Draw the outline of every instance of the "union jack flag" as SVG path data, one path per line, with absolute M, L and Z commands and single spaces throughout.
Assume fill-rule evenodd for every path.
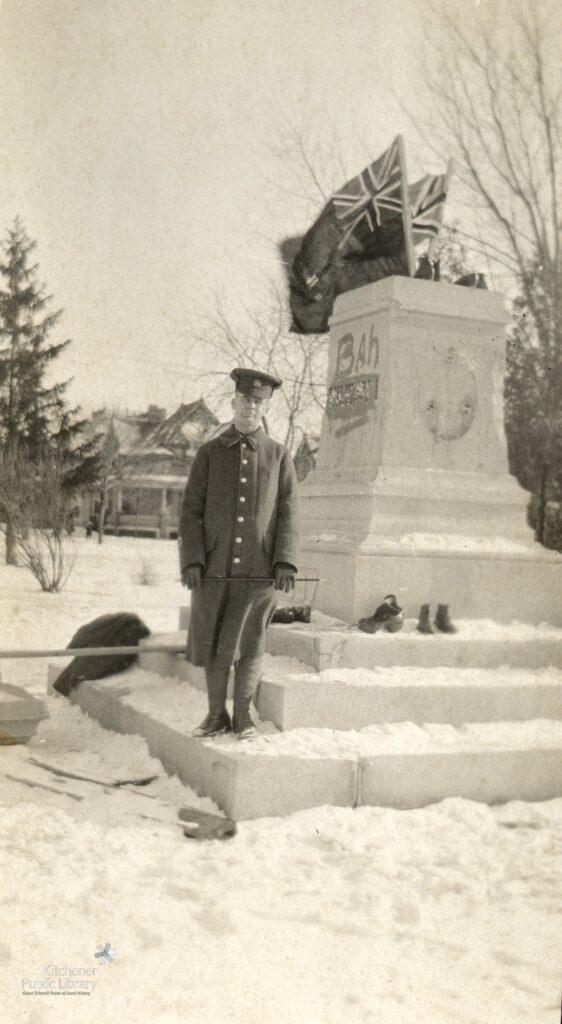
M 442 221 L 447 191 L 447 175 L 427 175 L 409 187 L 409 200 L 411 209 L 412 231 L 414 244 L 437 237 Z
M 402 172 L 398 136 L 380 157 L 333 195 L 332 200 L 336 218 L 343 230 L 338 246 L 341 251 L 349 242 L 358 242 L 360 247 L 366 236 L 371 235 L 380 227 L 387 211 L 392 215 L 401 216 L 402 208 L 401 190 Z

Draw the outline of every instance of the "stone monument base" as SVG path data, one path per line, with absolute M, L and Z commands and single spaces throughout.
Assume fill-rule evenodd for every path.
M 509 472 L 503 416 L 506 311 L 502 296 L 493 292 L 395 276 L 338 296 L 330 323 L 327 399 L 316 468 L 301 485 L 302 563 L 317 568 L 323 580 L 316 603 L 317 609 L 352 623 L 371 612 L 387 593 L 394 593 L 408 616 L 416 616 L 421 604 L 449 604 L 454 617 L 469 619 L 562 623 L 562 610 L 555 600 L 560 588 L 562 557 L 535 544 L 525 516 L 529 496 Z
M 521 553 L 469 548 L 465 550 L 434 550 L 398 544 L 383 551 L 369 551 L 348 543 L 319 540 L 303 552 L 303 559 L 314 567 L 323 581 L 320 585 L 316 606 L 326 613 L 351 623 L 371 613 L 387 593 L 394 593 L 408 618 L 417 616 L 421 604 L 430 604 L 433 616 L 438 603 L 448 604 L 453 618 L 490 619 L 500 622 L 518 621 L 539 624 L 543 622 L 562 626 L 562 605 L 554 597 L 560 587 L 561 559 L 555 552 Z

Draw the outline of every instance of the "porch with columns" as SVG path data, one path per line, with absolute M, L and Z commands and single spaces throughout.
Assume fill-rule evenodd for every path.
M 114 482 L 111 488 L 113 509 L 108 524 L 116 534 L 148 534 L 161 539 L 177 538 L 180 502 L 187 477 L 162 474 L 158 475 L 147 473 L 128 476 Z M 159 503 L 154 499 L 159 492 Z M 154 510 L 158 504 L 158 511 Z

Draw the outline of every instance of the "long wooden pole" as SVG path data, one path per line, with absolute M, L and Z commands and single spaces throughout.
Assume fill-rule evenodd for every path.
M 148 646 L 129 646 L 78 648 L 48 649 L 16 649 L 12 650 L 8 649 L 0 650 L 0 659 L 6 659 L 56 657 L 100 657 L 116 655 L 126 655 L 144 653 L 163 653 L 176 654 L 185 652 L 185 644 L 155 644 Z

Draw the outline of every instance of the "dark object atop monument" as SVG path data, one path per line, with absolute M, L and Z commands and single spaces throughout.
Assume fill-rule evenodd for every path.
M 467 287 L 473 287 L 487 290 L 488 287 L 484 273 L 477 272 L 479 273 L 469 273 L 464 275 L 453 282 L 455 285 L 459 285 Z
M 440 263 L 438 260 L 432 261 L 427 255 L 423 255 L 419 259 L 414 277 L 417 279 L 422 279 L 438 281 L 440 280 Z
M 441 223 L 451 169 L 441 175 L 427 175 L 408 188 L 402 138 L 398 135 L 380 157 L 333 194 L 312 226 L 303 236 L 284 240 L 279 247 L 288 278 L 292 316 L 291 331 L 303 334 L 326 332 L 336 296 L 389 276 L 414 276 L 416 267 L 414 245 L 430 239 L 430 248 L 437 237 Z M 437 281 L 433 263 L 427 261 L 431 272 L 418 275 Z
M 137 646 L 140 639 L 150 636 L 150 630 L 135 613 L 113 613 L 103 615 L 80 627 L 67 646 L 71 648 Z M 103 678 L 122 671 L 136 661 L 137 654 L 127 655 L 115 655 L 74 658 L 58 677 L 53 686 L 56 691 L 67 696 L 74 687 L 83 680 Z
M 405 237 L 403 211 L 406 182 L 402 141 L 399 135 L 381 156 L 358 175 L 333 194 L 315 222 L 302 238 L 285 240 L 281 246 L 282 257 L 288 271 L 291 307 L 293 316 L 292 331 L 305 334 L 326 332 L 335 299 L 341 293 L 393 274 L 408 275 L 411 271 L 406 250 L 412 239 Z

